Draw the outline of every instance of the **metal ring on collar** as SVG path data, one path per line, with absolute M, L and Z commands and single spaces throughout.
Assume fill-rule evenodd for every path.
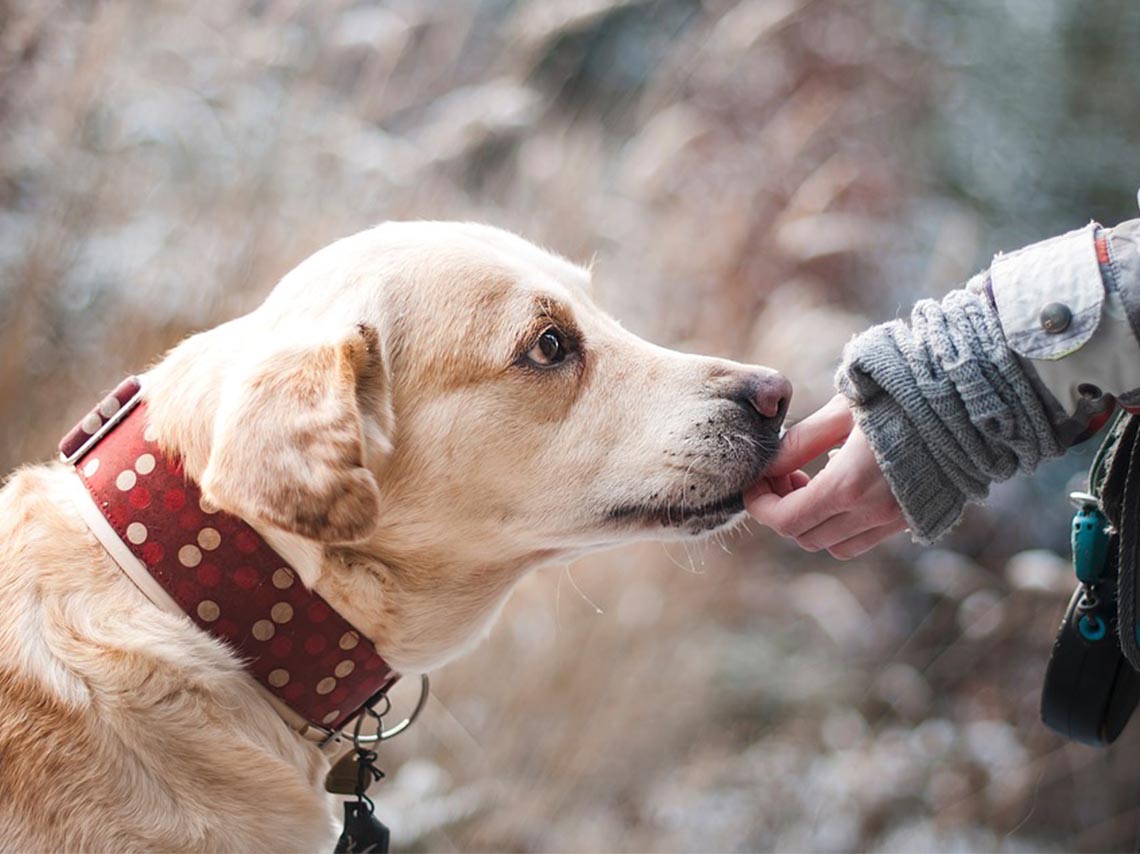
M 418 717 L 426 705 L 430 689 L 430 682 L 427 674 L 421 674 L 421 681 L 420 694 L 415 706 L 407 718 L 389 729 L 384 729 L 382 723 L 382 716 L 392 707 L 386 694 L 377 699 L 377 703 L 384 701 L 385 707 L 383 712 L 378 712 L 371 707 L 366 707 L 357 719 L 353 734 L 353 743 L 358 746 L 378 743 L 393 738 L 406 730 Z M 364 719 L 369 716 L 373 717 L 378 721 L 379 729 L 375 734 L 362 734 L 360 730 Z

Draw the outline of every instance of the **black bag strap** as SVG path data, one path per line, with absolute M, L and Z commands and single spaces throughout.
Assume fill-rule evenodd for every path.
M 1090 488 L 1099 489 L 1103 512 L 1116 532 L 1118 544 L 1117 567 L 1117 621 L 1119 642 L 1124 655 L 1133 669 L 1140 671 L 1140 638 L 1137 634 L 1140 616 L 1137 612 L 1137 576 L 1140 569 L 1140 440 L 1140 418 L 1126 414 L 1118 416 L 1090 474 Z

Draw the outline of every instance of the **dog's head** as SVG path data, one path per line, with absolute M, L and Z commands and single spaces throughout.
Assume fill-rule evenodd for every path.
M 432 597 L 425 610 L 411 604 L 400 605 L 401 619 L 420 623 L 420 638 L 434 634 L 426 622 L 451 623 L 455 635 L 485 619 L 525 567 L 631 538 L 696 536 L 731 524 L 743 515 L 741 492 L 757 480 L 775 452 L 791 386 L 772 370 L 672 351 L 644 342 L 596 307 L 587 294 L 589 273 L 512 235 L 484 226 L 436 223 L 389 223 L 330 245 L 290 273 L 256 312 L 185 342 L 158 370 L 151 405 L 163 439 L 182 455 L 210 501 L 249 520 L 319 543 L 339 570 L 340 588 L 358 614 L 368 585 L 350 577 L 383 566 L 378 589 L 390 618 L 397 598 Z M 208 414 L 199 420 L 182 418 L 189 408 Z

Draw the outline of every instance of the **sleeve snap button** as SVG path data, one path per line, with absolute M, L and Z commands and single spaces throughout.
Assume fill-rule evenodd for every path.
M 1053 302 L 1043 307 L 1039 316 L 1041 326 L 1048 334 L 1057 334 L 1063 332 L 1071 325 L 1072 313 L 1069 307 L 1063 303 Z

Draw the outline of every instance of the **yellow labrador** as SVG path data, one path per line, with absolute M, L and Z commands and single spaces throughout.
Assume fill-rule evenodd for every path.
M 520 577 L 537 565 L 640 537 L 694 537 L 734 523 L 742 516 L 741 492 L 758 478 L 775 451 L 791 386 L 773 370 L 663 350 L 627 332 L 587 297 L 588 272 L 503 231 L 475 224 L 388 223 L 325 247 L 288 274 L 255 312 L 183 341 L 143 376 L 150 430 L 214 505 L 245 520 L 399 672 L 426 672 L 461 653 L 482 635 Z M 0 846 L 11 851 L 82 850 L 329 850 L 335 837 L 333 805 L 322 784 L 328 765 L 323 753 L 288 726 L 230 650 L 183 616 L 156 607 L 126 576 L 88 529 L 72 502 L 75 471 L 55 464 L 23 468 L 0 491 Z

